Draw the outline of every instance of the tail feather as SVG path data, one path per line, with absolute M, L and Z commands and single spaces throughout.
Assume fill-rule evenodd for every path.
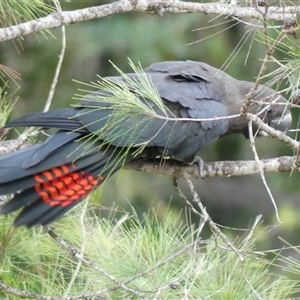
M 11 153 L 7 155 L 0 157 L 0 195 L 2 187 L 5 191 L 4 183 L 8 183 L 12 181 L 30 176 L 34 173 L 37 174 L 56 167 L 60 167 L 64 172 L 68 171 L 63 167 L 66 166 L 73 172 L 75 164 L 77 169 L 83 168 L 96 162 L 100 162 L 107 159 L 106 155 L 103 155 L 102 151 L 97 151 L 102 147 L 100 143 L 90 143 L 83 141 L 72 141 L 58 148 L 58 149 L 51 153 L 51 156 L 46 158 L 36 165 L 31 168 L 24 168 L 23 163 L 29 161 L 39 149 L 42 145 L 34 146 L 34 147 Z M 51 175 L 55 177 L 55 173 Z
M 56 134 L 52 136 L 35 151 L 32 156 L 30 156 L 28 160 L 27 160 L 23 163 L 22 167 L 26 169 L 32 167 L 36 165 L 42 161 L 47 157 L 52 154 L 55 150 L 63 146 L 69 142 L 75 140 L 75 139 L 80 137 L 82 134 L 78 132 L 70 132 L 66 133 L 65 131 L 60 131 L 56 133 Z
M 11 182 L 2 184 L 0 182 L 0 195 L 3 195 L 15 193 L 22 190 L 28 189 L 32 187 L 36 184 L 36 182 L 33 176 L 29 176 L 24 178 L 23 178 L 12 181 Z
M 26 190 L 17 195 L 2 207 L 1 213 L 6 214 L 23 207 L 23 209 L 15 221 L 15 226 L 25 225 L 29 227 L 40 224 L 45 225 L 50 223 L 64 214 L 86 197 L 93 189 L 98 187 L 104 180 L 107 173 L 116 171 L 120 168 L 120 164 L 113 169 L 107 169 L 103 173 L 103 165 L 93 169 L 93 173 L 82 171 L 74 172 L 44 183 L 42 182 L 35 185 L 35 187 Z M 97 177 L 92 174 L 98 174 Z
M 83 128 L 81 123 L 75 118 L 77 111 L 75 108 L 74 108 L 52 110 L 44 113 L 42 112 L 32 113 L 21 117 L 9 123 L 5 127 L 9 128 L 14 127 L 28 127 L 32 126 L 46 128 L 56 128 L 65 130 L 70 131 L 74 131 L 86 133 L 88 131 Z
M 26 190 L 21 193 L 16 194 L 13 199 L 13 202 L 12 200 L 7 202 L 1 209 L 1 213 L 3 214 L 7 214 L 14 211 L 19 209 L 27 205 L 36 201 L 40 198 L 40 195 L 37 193 L 36 192 L 34 188 L 31 188 Z
M 21 212 L 15 222 L 15 226 L 22 225 L 32 226 L 35 225 L 40 224 L 44 225 L 50 223 L 49 219 L 53 220 L 57 218 L 64 212 L 66 212 L 82 200 L 95 188 L 99 186 L 104 179 L 104 176 L 94 177 L 91 173 L 82 171 L 76 171 L 49 181 L 43 182 L 42 178 L 36 174 L 40 179 L 35 182 L 35 186 L 24 190 L 21 193 L 17 194 L 1 208 L 1 214 L 7 214 L 23 207 L 25 207 Z M 101 167 L 96 170 L 101 173 Z
M 25 207 L 15 220 L 13 225 L 18 226 L 25 225 L 31 227 L 37 225 L 44 225 L 48 224 L 52 222 L 60 217 L 72 208 L 77 204 L 76 202 L 66 207 L 60 206 L 50 207 L 45 203 L 40 201 L 36 201 L 31 206 Z
M 101 150 L 101 142 L 92 143 L 88 140 L 80 139 L 82 140 L 72 140 L 64 143 L 54 150 L 50 147 L 49 154 L 40 162 L 33 166 L 24 168 L 20 162 L 27 160 L 40 150 L 41 147 L 45 147 L 42 152 L 47 154 L 47 144 L 19 151 L 17 156 L 13 153 L 0 158 L 0 194 L 5 194 L 20 191 L 15 197 L 6 203 L 2 208 L 0 214 L 7 214 L 23 207 L 23 209 L 15 221 L 16 226 L 22 225 L 31 226 L 39 224 L 45 225 L 53 221 L 65 213 L 82 200 L 95 188 L 97 188 L 105 179 L 109 175 L 121 168 L 125 160 L 119 159 L 122 154 L 122 150 L 111 147 Z M 126 158 L 128 162 L 131 158 L 129 154 Z M 7 164 L 12 158 L 16 160 Z
M 103 147 L 101 141 L 91 138 L 90 134 L 77 119 L 78 108 L 54 110 L 46 113 L 35 113 L 20 118 L 10 123 L 6 127 L 35 126 L 46 128 L 58 128 L 59 131 L 42 144 L 0 157 L 0 194 L 16 193 L 14 197 L 1 207 L 0 214 L 7 214 L 16 210 L 22 209 L 15 221 L 16 226 L 25 225 L 30 227 L 39 224 L 46 225 L 64 214 L 88 195 L 93 189 L 98 187 L 105 179 L 109 175 L 121 168 L 124 162 L 122 149 L 111 146 Z M 130 153 L 126 158 L 128 162 L 131 158 Z
M 39 183 L 43 183 L 50 182 L 58 178 L 62 178 L 62 177 L 74 172 L 78 172 L 82 171 L 87 172 L 91 172 L 96 176 L 100 174 L 100 171 L 97 175 L 97 172 L 99 168 L 104 170 L 109 167 L 113 163 L 109 163 L 109 157 L 110 153 L 104 155 L 103 152 L 97 152 L 81 158 L 75 162 L 58 166 L 54 166 L 42 171 L 41 170 L 31 169 L 26 170 L 26 172 L 21 168 L 15 170 L 15 178 L 9 177 L 11 179 L 3 178 L 1 182 L 1 174 L 0 177 L 0 195 L 6 195 L 4 194 L 14 193 L 21 190 L 25 190 L 35 186 Z M 2 171 L 1 166 L 0 167 L 0 171 Z M 8 175 L 10 175 L 8 171 Z
M 51 170 L 47 170 L 42 173 L 30 176 L 9 183 L 2 186 L 0 184 L 0 194 L 6 194 L 13 193 L 17 191 L 22 191 L 17 194 L 1 208 L 1 213 L 6 214 L 27 205 L 41 198 L 45 202 L 52 206 L 59 205 L 67 205 L 70 201 L 74 201 L 82 196 L 85 197 L 97 184 L 97 177 L 95 177 L 88 172 L 84 172 L 83 170 L 74 171 L 51 180 L 43 180 L 45 173 L 51 174 Z

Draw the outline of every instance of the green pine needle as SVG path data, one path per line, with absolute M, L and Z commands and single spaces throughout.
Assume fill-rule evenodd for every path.
M 285 34 L 283 37 L 279 30 L 275 30 L 276 34 L 275 37 L 282 36 L 281 40 L 277 41 L 276 39 L 269 36 L 268 39 L 270 45 L 275 45 L 277 51 L 281 52 L 284 58 L 280 60 L 275 60 L 275 58 L 269 63 L 274 63 L 275 61 L 276 66 L 275 70 L 271 71 L 261 78 L 269 80 L 264 84 L 271 87 L 274 86 L 279 86 L 283 83 L 285 84 L 285 88 L 282 92 L 293 94 L 298 88 L 300 84 L 300 44 L 299 33 L 296 39 L 292 36 Z M 264 44 L 264 36 L 261 32 L 259 35 L 259 41 Z
M 150 77 L 144 72 L 140 64 L 136 67 L 130 59 L 129 64 L 136 76 L 132 77 L 120 70 L 116 65 L 112 64 L 123 79 L 116 81 L 112 78 L 104 78 L 99 76 L 99 81 L 90 83 L 80 83 L 85 85 L 90 89 L 79 89 L 84 94 L 76 94 L 74 99 L 79 100 L 83 98 L 90 101 L 92 104 L 83 106 L 91 109 L 92 112 L 106 110 L 110 110 L 102 119 L 92 120 L 95 124 L 102 122 L 103 126 L 98 129 L 84 138 L 86 143 L 93 141 L 101 141 L 101 149 L 106 149 L 113 145 L 119 148 L 114 150 L 117 153 L 107 165 L 107 168 L 114 164 L 122 164 L 129 153 L 134 156 L 141 154 L 146 146 L 157 133 L 147 141 L 139 142 L 137 140 L 148 127 L 153 119 L 163 119 L 162 128 L 170 121 L 177 122 L 177 120 L 173 114 L 164 104 L 156 88 L 153 84 Z M 93 149 L 85 149 L 83 153 L 86 154 Z M 83 107 L 80 104 L 74 106 Z M 98 103 L 102 103 L 100 107 Z M 94 124 L 92 122 L 88 125 Z
M 7 120 L 17 100 L 17 97 L 15 97 L 16 90 L 13 94 L 6 92 L 6 86 L 3 87 L 5 88 L 0 88 L 0 127 L 3 127 L 7 122 Z
M 82 226 L 78 221 L 80 208 L 55 224 L 55 232 L 79 254 L 83 244 L 85 251 L 79 255 L 90 261 L 94 265 L 81 264 L 68 296 L 74 296 L 98 293 L 98 297 L 113 299 L 141 299 L 104 275 L 100 270 L 105 271 L 127 287 L 144 294 L 146 299 L 221 299 L 288 299 L 294 292 L 299 292 L 298 279 L 290 279 L 281 274 L 275 275 L 272 267 L 276 262 L 269 262 L 261 255 L 254 252 L 255 236 L 236 239 L 234 244 L 244 255 L 245 261 L 241 263 L 234 252 L 219 245 L 214 238 L 206 240 L 199 239 L 194 245 L 194 233 L 198 228 L 185 226 L 177 218 L 171 218 L 167 212 L 163 223 L 159 222 L 154 212 L 145 215 L 142 222 L 135 214 L 122 223 L 115 219 L 100 219 L 89 212 Z M 79 260 L 41 230 L 29 230 L 23 227 L 11 230 L 12 215 L 1 219 L 0 236 L 2 243 L 0 251 L 1 271 L 0 270 L 1 281 L 15 288 L 47 296 L 58 297 L 63 295 L 76 271 Z M 299 277 L 300 271 L 292 266 L 300 263 L 291 259 L 291 265 L 286 265 L 290 258 L 281 257 L 288 270 L 292 269 Z M 7 299 L 8 295 L 3 289 L 0 293 L 0 299 Z M 12 293 L 8 299 L 20 299 Z
M 54 7 L 49 5 L 42 0 L 0 0 L 0 27 L 6 27 L 28 21 L 36 19 L 46 15 L 46 14 L 51 13 L 54 9 Z
M 168 113 L 173 115 L 164 105 L 157 90 L 148 76 L 143 70 L 140 65 L 137 68 L 129 59 L 129 63 L 132 69 L 137 76 L 137 79 L 132 78 L 123 72 L 112 63 L 115 68 L 121 75 L 123 81 L 114 82 L 113 79 L 104 78 L 99 76 L 100 80 L 95 83 L 84 84 L 94 89 L 103 91 L 96 95 L 91 93 L 91 90 L 79 90 L 89 95 L 77 95 L 75 99 L 79 100 L 84 97 L 89 100 L 105 104 L 109 104 L 109 108 L 111 111 L 110 115 L 104 118 L 109 118 L 109 121 L 101 128 L 96 132 L 92 134 L 94 138 L 96 134 L 100 140 L 105 140 L 105 144 L 109 145 L 114 144 L 116 140 L 120 140 L 130 132 L 131 136 L 127 144 L 129 148 L 138 147 L 137 154 L 141 152 L 150 140 L 140 144 L 136 143 L 135 137 L 137 137 L 136 130 L 140 133 L 147 128 L 153 118 L 161 118 L 154 110 L 156 106 L 164 117 L 168 119 Z M 135 120 L 130 128 L 122 126 L 129 119 Z M 104 110 L 108 107 L 99 107 L 96 103 L 95 106 L 88 106 L 96 110 Z M 94 121 L 98 122 L 99 120 Z

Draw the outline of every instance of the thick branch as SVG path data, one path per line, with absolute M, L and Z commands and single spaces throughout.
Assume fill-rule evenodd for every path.
M 262 13 L 257 8 L 249 7 L 241 7 L 237 5 L 218 3 L 199 3 L 185 2 L 177 0 L 122 0 L 109 4 L 101 5 L 73 11 L 55 12 L 45 17 L 6 28 L 0 29 L 0 41 L 10 40 L 47 29 L 52 29 L 79 22 L 106 17 L 112 15 L 135 11 L 143 13 L 163 15 L 165 13 L 179 14 L 188 13 L 200 13 L 221 15 L 228 16 L 233 16 L 239 18 L 249 18 L 262 19 Z M 269 7 L 268 14 L 265 19 L 270 20 L 282 21 L 286 18 L 292 18 L 296 13 L 296 7 L 286 7 L 282 8 L 276 7 Z
M 28 142 L 21 139 L 14 139 L 10 140 L 0 141 L 0 156 L 13 152 L 17 150 L 27 148 L 34 145 L 34 143 Z
M 158 174 L 181 178 L 199 178 L 199 171 L 197 165 L 186 165 L 180 162 L 173 160 L 168 160 L 162 161 L 159 159 L 148 160 L 140 159 L 129 163 L 125 167 L 125 169 Z M 249 160 L 247 161 L 224 161 L 208 162 L 204 163 L 202 174 L 203 178 L 241 176 L 257 174 L 259 173 L 259 168 L 256 161 Z M 279 158 L 265 159 L 260 161 L 261 166 L 265 173 L 290 172 L 295 169 L 294 158 L 288 156 L 278 157 Z M 0 156 L 15 151 L 16 149 L 27 148 L 35 144 L 27 142 L 20 143 L 19 138 L 14 140 L 0 141 Z
M 162 163 L 160 160 L 151 160 L 146 162 L 141 160 L 131 162 L 125 166 L 125 169 L 165 175 L 181 178 L 199 178 L 199 171 L 197 165 L 193 165 L 187 166 L 179 162 L 171 160 L 167 160 Z M 247 175 L 259 174 L 259 168 L 256 161 L 250 160 L 245 161 L 225 161 L 205 162 L 203 167 L 202 178 L 223 177 L 244 176 Z M 284 156 L 275 158 L 261 160 L 260 164 L 265 173 L 290 172 L 294 170 L 294 158 L 289 156 Z

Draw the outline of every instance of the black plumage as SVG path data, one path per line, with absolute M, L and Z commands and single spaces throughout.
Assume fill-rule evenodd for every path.
M 106 91 L 98 91 L 84 97 L 76 107 L 51 111 L 44 113 L 34 113 L 20 118 L 10 123 L 7 127 L 34 126 L 59 129 L 43 144 L 0 157 L 0 194 L 20 192 L 2 208 L 1 212 L 5 214 L 20 208 L 24 207 L 14 224 L 32 226 L 38 224 L 47 224 L 63 214 L 85 197 L 107 177 L 117 170 L 125 163 L 136 158 L 133 153 L 142 143 L 145 147 L 142 155 L 165 155 L 181 161 L 192 162 L 199 150 L 219 138 L 228 135 L 238 133 L 248 136 L 248 122 L 240 117 L 229 119 L 219 118 L 239 114 L 247 94 L 253 86 L 252 82 L 239 81 L 220 70 L 201 62 L 185 61 L 172 61 L 153 64 L 144 70 L 157 90 L 166 108 L 166 113 L 169 118 L 150 118 L 143 114 L 131 115 L 120 123 L 111 122 L 115 107 L 109 101 L 110 93 Z M 254 113 L 264 111 L 260 116 L 264 122 L 284 132 L 291 126 L 291 115 L 285 99 L 270 88 L 260 86 L 252 97 L 254 101 L 248 111 Z M 141 98 L 138 100 L 150 106 L 161 117 L 167 116 L 155 104 L 147 99 Z M 108 79 L 118 85 L 127 84 L 129 89 L 133 88 L 121 77 L 109 77 Z M 107 101 L 95 100 L 98 94 L 107 97 Z M 139 80 L 137 74 L 128 74 L 130 79 Z M 182 120 L 183 118 L 202 119 L 201 121 Z

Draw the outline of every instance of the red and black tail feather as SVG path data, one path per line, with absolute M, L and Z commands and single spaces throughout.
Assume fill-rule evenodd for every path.
M 95 164 L 104 166 L 110 156 L 114 152 L 106 150 L 105 152 L 99 151 L 100 145 L 96 143 L 92 146 L 83 140 L 81 141 L 72 141 L 51 152 L 51 155 L 45 158 L 37 164 L 31 167 L 25 167 L 22 163 L 31 159 L 38 151 L 38 147 L 34 147 L 11 153 L 0 158 L 0 195 L 11 193 L 32 187 L 35 183 L 34 174 L 39 174 L 44 172 L 44 179 L 46 182 L 48 173 L 51 180 L 62 174 L 66 174 L 78 170 L 88 168 L 95 167 Z M 52 170 L 50 175 L 47 170 Z
M 30 179 L 31 186 L 24 189 L 2 207 L 1 213 L 6 214 L 23 207 L 23 209 L 15 221 L 16 226 L 22 225 L 31 226 L 39 224 L 45 225 L 55 220 L 85 198 L 92 190 L 100 185 L 104 181 L 105 176 L 101 174 L 107 174 L 117 171 L 120 167 L 116 166 L 112 169 L 105 166 L 107 163 L 102 161 L 104 164 L 95 169 L 93 165 L 78 170 L 75 162 L 72 167 L 75 170 L 68 172 L 70 169 L 65 165 L 57 167 L 32 175 Z M 9 185 L 14 186 L 13 180 Z M 92 172 L 87 171 L 92 168 Z M 22 180 L 18 180 L 20 184 Z
M 93 189 L 99 186 L 104 177 L 100 175 L 98 178 L 91 174 L 80 171 L 67 174 L 49 181 L 44 182 L 42 178 L 45 174 L 38 175 L 34 175 L 36 182 L 35 186 L 20 193 L 15 195 L 15 197 L 3 206 L 0 213 L 7 214 L 20 208 L 25 207 L 16 219 L 15 224 L 16 226 L 23 225 L 31 226 L 39 224 L 45 225 L 56 219 L 61 215 L 71 209 L 75 205 L 85 198 Z M 51 170 L 45 172 L 50 172 Z
M 122 160 L 118 163 L 113 160 L 120 161 L 115 157 L 120 155 L 120 151 L 113 148 L 102 150 L 99 142 L 92 144 L 88 141 L 82 139 L 78 141 L 74 140 L 60 144 L 56 150 L 53 146 L 49 151 L 49 154 L 43 150 L 43 159 L 38 163 L 26 168 L 19 163 L 23 160 L 27 160 L 40 150 L 36 147 L 19 151 L 17 156 L 13 153 L 0 158 L 0 194 L 14 193 L 18 192 L 14 197 L 3 206 L 0 212 L 6 214 L 21 208 L 24 208 L 14 222 L 16 226 L 22 225 L 31 226 L 39 224 L 45 225 L 53 221 L 65 213 L 82 200 L 95 188 L 99 186 L 105 179 L 109 175 L 118 170 L 122 164 Z M 11 162 L 14 158 L 16 158 L 16 162 Z M 46 149 L 44 144 L 40 146 Z M 6 176 L 2 173 L 6 171 Z M 10 163 L 6 164 L 9 159 Z
M 99 186 L 104 179 L 101 175 L 97 178 L 90 173 L 86 173 L 82 171 L 70 173 L 49 181 L 44 182 L 40 175 L 36 175 L 34 176 L 37 182 L 35 186 L 29 190 L 25 190 L 25 195 L 30 202 L 26 203 L 26 207 L 22 211 L 15 221 L 15 226 L 24 225 L 31 226 L 39 224 L 45 225 L 53 221 L 65 213 L 82 200 L 95 188 Z M 24 192 L 23 192 L 7 203 L 8 208 L 3 208 L 3 213 L 7 213 L 13 210 L 20 208 L 18 201 L 21 197 L 23 206 L 25 201 L 22 195 Z
M 40 195 L 35 191 L 34 187 L 32 187 L 20 193 L 15 194 L 13 201 L 8 201 L 1 209 L 1 213 L 3 214 L 7 214 L 14 211 L 26 206 L 28 203 L 32 203 L 36 201 L 40 198 Z
M 32 205 L 23 209 L 21 213 L 15 220 L 14 225 L 17 226 L 26 225 L 27 227 L 31 227 L 39 224 L 44 225 L 48 224 L 56 220 L 60 217 L 66 213 L 75 206 L 79 202 L 75 202 L 70 205 L 65 207 L 61 206 L 55 206 L 50 209 L 48 205 L 40 201 L 38 201 Z

